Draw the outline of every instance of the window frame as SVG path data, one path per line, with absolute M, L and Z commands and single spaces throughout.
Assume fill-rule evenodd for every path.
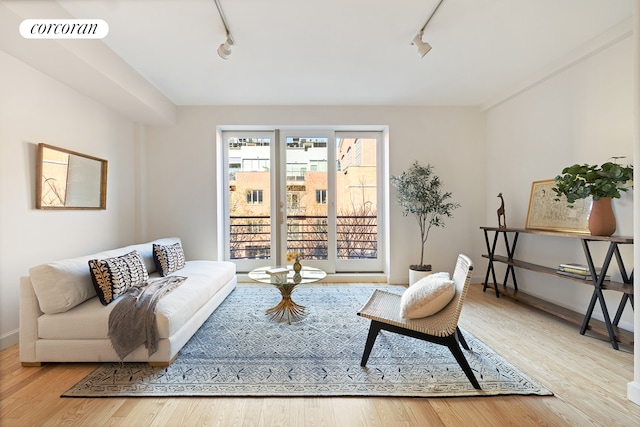
M 376 148 L 377 219 L 378 244 L 376 265 L 356 260 L 338 260 L 333 248 L 334 268 L 326 269 L 327 273 L 338 272 L 385 272 L 389 265 L 388 252 L 389 225 L 387 221 L 387 213 L 389 196 L 388 173 L 388 155 L 389 133 L 388 126 L 367 126 L 362 130 L 357 130 L 363 127 L 345 126 L 326 126 L 318 129 L 329 130 L 333 136 L 329 143 L 328 172 L 329 190 L 335 185 L 335 173 L 345 173 L 350 164 L 343 168 L 337 158 L 338 154 L 335 144 L 338 137 L 364 137 L 374 136 L 377 142 Z M 299 126 L 270 128 L 269 126 L 261 126 L 259 131 L 256 126 L 217 126 L 218 192 L 218 218 L 217 225 L 219 232 L 217 246 L 220 259 L 230 260 L 228 215 L 230 187 L 227 166 L 229 156 L 236 157 L 238 147 L 228 147 L 228 138 L 233 135 L 249 135 L 253 138 L 262 135 L 270 141 L 271 165 L 280 163 L 284 157 L 276 159 L 275 146 L 281 143 L 281 132 L 296 130 L 296 134 L 309 134 L 308 130 Z M 248 271 L 266 263 L 284 263 L 276 257 L 285 253 L 281 248 L 276 248 L 277 242 L 273 237 L 278 231 L 280 220 L 276 219 L 282 201 L 272 194 L 275 190 L 275 174 L 286 176 L 286 168 L 275 166 L 276 170 L 271 170 L 271 195 L 264 203 L 269 203 L 273 218 L 270 224 L 271 230 L 271 258 L 258 260 L 252 263 L 236 262 L 238 272 Z M 335 196 L 332 191 L 328 191 L 327 198 L 329 210 L 328 228 L 335 236 L 336 228 Z

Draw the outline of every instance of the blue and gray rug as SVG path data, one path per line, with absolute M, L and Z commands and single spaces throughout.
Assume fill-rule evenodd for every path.
M 383 331 L 378 337 L 366 367 L 359 366 L 367 335 L 370 320 L 355 315 L 375 289 L 380 288 L 402 293 L 402 287 L 366 285 L 301 285 L 294 291 L 293 299 L 306 307 L 307 317 L 291 324 L 274 322 L 265 315 L 265 309 L 272 307 L 280 300 L 279 291 L 270 285 L 238 285 L 181 351 L 175 362 L 167 368 L 152 367 L 143 363 L 105 363 L 65 393 L 63 397 L 224 396 L 391 396 L 432 397 L 510 395 L 553 395 L 463 329 L 463 333 L 472 350 L 465 354 L 481 386 L 481 392 L 474 389 L 447 348 Z

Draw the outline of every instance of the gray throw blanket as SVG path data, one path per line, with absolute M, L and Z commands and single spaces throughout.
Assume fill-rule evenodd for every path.
M 139 346 L 145 344 L 150 356 L 157 351 L 158 341 L 158 333 L 155 312 L 156 306 L 162 297 L 180 285 L 187 278 L 179 276 L 168 276 L 163 278 L 150 281 L 143 285 L 132 287 L 123 295 L 110 313 L 108 334 L 111 340 L 114 349 L 121 360 Z

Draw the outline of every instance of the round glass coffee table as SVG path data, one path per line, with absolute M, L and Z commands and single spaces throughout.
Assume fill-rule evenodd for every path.
M 263 267 L 255 269 L 248 273 L 248 277 L 254 281 L 273 285 L 281 292 L 282 300 L 275 306 L 266 310 L 266 314 L 271 316 L 271 319 L 280 322 L 286 320 L 290 325 L 292 320 L 295 321 L 300 320 L 305 314 L 305 307 L 295 302 L 291 299 L 291 295 L 297 285 L 313 283 L 321 280 L 326 277 L 326 272 L 320 269 L 306 266 L 303 266 L 299 273 L 295 273 L 290 265 L 285 272 L 284 268 L 279 272 L 275 267 Z

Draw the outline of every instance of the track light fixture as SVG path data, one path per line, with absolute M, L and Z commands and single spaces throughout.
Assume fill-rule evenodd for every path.
M 425 30 L 428 24 L 433 17 L 440 6 L 444 0 L 440 0 L 439 2 L 430 15 L 425 23 L 412 40 L 411 44 L 416 46 L 418 49 L 418 53 L 422 59 L 432 48 L 430 44 L 423 41 L 422 38 Z
M 221 44 L 217 50 L 218 55 L 223 59 L 227 59 L 231 54 L 231 47 L 235 44 L 232 37 L 224 14 L 220 4 L 218 0 L 214 0 L 221 19 L 226 32 L 226 40 Z
M 420 31 L 415 37 L 412 42 L 413 45 L 417 46 L 420 57 L 424 57 L 432 48 L 430 44 L 422 41 L 424 40 L 422 40 L 423 31 Z
M 218 55 L 223 59 L 227 59 L 230 56 L 231 52 L 231 46 L 233 46 L 233 41 L 228 35 L 227 38 L 225 42 L 220 45 L 217 51 Z

